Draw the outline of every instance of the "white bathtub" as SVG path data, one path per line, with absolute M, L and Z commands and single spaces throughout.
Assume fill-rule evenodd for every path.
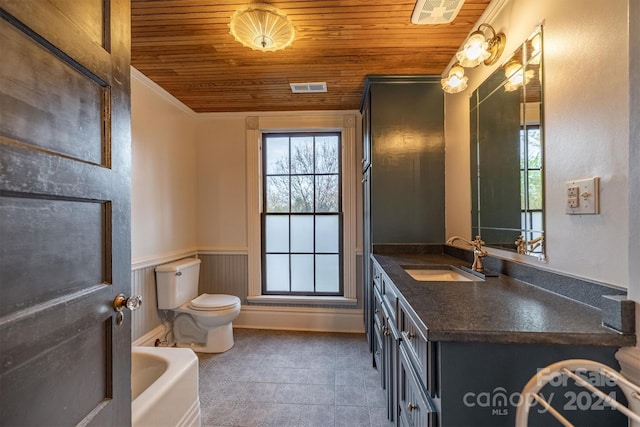
M 132 373 L 131 377 L 132 391 L 132 423 L 134 427 L 142 426 L 193 427 L 200 426 L 200 409 L 198 381 L 198 359 L 194 352 L 187 348 L 150 347 L 132 346 Z

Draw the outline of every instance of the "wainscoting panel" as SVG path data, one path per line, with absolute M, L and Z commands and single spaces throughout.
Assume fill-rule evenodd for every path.
M 315 330 L 350 332 L 361 332 L 362 328 L 362 253 L 356 253 L 357 306 L 353 307 L 310 306 L 305 307 L 298 304 L 282 304 L 279 308 L 272 305 L 263 306 L 247 303 L 248 287 L 248 257 L 246 253 L 201 253 L 197 255 L 202 261 L 200 270 L 199 293 L 219 293 L 235 295 L 241 299 L 243 306 L 243 313 L 237 321 L 237 327 Z M 143 304 L 137 311 L 129 313 L 132 317 L 132 341 L 149 338 L 150 342 L 165 331 L 158 311 L 155 284 L 155 263 L 150 261 L 132 269 L 132 284 L 131 295 L 142 295 Z M 157 264 L 165 263 L 173 260 L 158 259 Z M 184 254 L 175 259 L 184 258 Z
M 142 267 L 132 271 L 131 282 L 132 282 L 131 295 L 141 295 L 143 303 L 139 309 L 130 313 L 132 317 L 132 341 L 135 341 L 155 328 L 162 324 L 158 314 L 155 281 L 155 274 L 154 270 L 155 266 Z M 129 313 L 124 314 L 129 316 Z
M 199 289 L 200 293 L 221 294 L 226 294 L 238 296 L 241 300 L 242 305 L 247 303 L 246 298 L 248 294 L 248 258 L 246 254 L 204 254 L 200 253 L 198 257 L 202 260 L 200 272 Z

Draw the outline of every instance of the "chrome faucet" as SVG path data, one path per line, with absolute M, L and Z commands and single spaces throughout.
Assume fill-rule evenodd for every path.
M 454 242 L 458 240 L 462 241 L 465 244 L 473 248 L 474 260 L 471 269 L 476 272 L 483 273 L 484 269 L 481 259 L 482 258 L 488 255 L 488 252 L 481 246 L 485 244 L 481 239 L 479 235 L 475 237 L 475 240 L 471 241 L 463 238 L 459 236 L 454 236 L 448 239 L 446 243 L 449 245 L 453 245 Z

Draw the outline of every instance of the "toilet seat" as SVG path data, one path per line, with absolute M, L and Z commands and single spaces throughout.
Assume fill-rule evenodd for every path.
M 199 311 L 215 311 L 228 309 L 240 304 L 240 300 L 237 296 L 222 294 L 207 294 L 205 293 L 193 299 L 189 304 L 189 308 Z

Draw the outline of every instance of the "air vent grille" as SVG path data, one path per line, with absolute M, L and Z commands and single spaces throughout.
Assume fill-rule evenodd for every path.
M 290 83 L 291 91 L 294 93 L 318 93 L 327 92 L 327 87 L 326 82 L 314 82 L 310 83 Z
M 464 0 L 417 0 L 411 19 L 412 24 L 440 24 L 452 22 L 456 17 L 464 2 Z

